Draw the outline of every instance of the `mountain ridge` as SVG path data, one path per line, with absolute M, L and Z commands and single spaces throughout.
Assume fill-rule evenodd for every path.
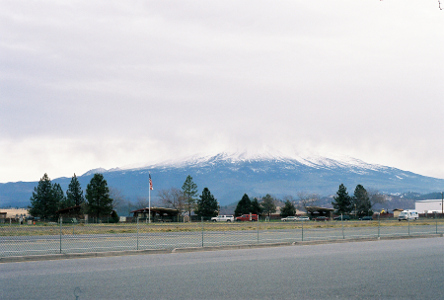
M 258 197 L 270 194 L 276 197 L 282 197 L 286 195 L 296 196 L 298 192 L 316 193 L 326 196 L 335 194 L 340 184 L 345 184 L 351 195 L 357 184 L 362 184 L 366 188 L 376 189 L 385 193 L 394 193 L 411 192 L 426 193 L 440 191 L 444 186 L 444 179 L 433 178 L 386 166 L 375 164 L 369 164 L 359 159 L 345 156 L 338 159 L 320 156 L 303 157 L 303 156 L 292 157 L 284 155 L 261 155 L 245 153 L 230 153 L 225 152 L 214 155 L 201 156 L 196 155 L 185 158 L 150 164 L 136 164 L 107 170 L 102 168 L 93 169 L 77 177 L 84 191 L 94 173 L 99 172 L 103 174 L 110 187 L 117 190 L 130 201 L 148 197 L 148 173 L 151 173 L 155 190 L 150 193 L 154 203 L 157 198 L 157 190 L 168 189 L 173 187 L 181 188 L 187 176 L 191 175 L 198 186 L 199 192 L 205 187 L 209 189 L 221 205 L 230 204 L 241 199 L 242 195 L 246 193 L 251 197 Z M 0 206 L 11 205 L 15 206 L 28 205 L 33 189 L 39 182 L 24 183 L 20 182 L 0 184 Z M 72 178 L 62 177 L 51 180 L 61 185 L 65 192 Z

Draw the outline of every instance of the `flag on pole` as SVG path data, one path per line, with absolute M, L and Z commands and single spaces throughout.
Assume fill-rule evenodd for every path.
M 149 172 L 149 186 L 150 190 L 153 190 L 153 186 L 151 176 Z

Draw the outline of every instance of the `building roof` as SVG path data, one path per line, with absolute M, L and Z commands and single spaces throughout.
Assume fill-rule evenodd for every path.
M 178 214 L 180 210 L 172 208 L 155 207 L 151 207 L 150 209 L 152 213 L 153 212 L 161 214 L 164 213 L 171 214 L 173 213 Z M 143 208 L 131 211 L 131 213 L 139 212 L 143 213 L 147 213 L 149 212 L 149 208 L 148 207 L 144 207 L 146 208 Z
M 62 214 L 69 213 L 73 211 L 80 210 L 81 206 L 79 205 L 71 207 L 70 207 L 58 210 L 57 212 L 56 210 L 56 214 Z
M 307 211 L 312 212 L 327 212 L 334 211 L 334 209 L 333 208 L 329 208 L 316 206 L 308 206 L 306 207 Z
M 444 200 L 441 199 L 427 199 L 423 200 L 418 200 L 414 202 L 425 203 L 438 202 L 438 201 L 440 202 Z

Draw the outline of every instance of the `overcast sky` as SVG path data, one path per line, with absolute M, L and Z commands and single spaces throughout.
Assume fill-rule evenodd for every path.
M 8 1 L 0 0 L 0 182 L 38 181 L 45 172 L 52 178 L 82 174 L 93 168 L 112 168 L 137 163 L 155 162 L 199 153 L 212 154 L 224 151 L 280 151 L 286 153 L 335 153 L 444 179 L 444 11 L 440 11 L 437 0 L 405 0 L 227 1 Z

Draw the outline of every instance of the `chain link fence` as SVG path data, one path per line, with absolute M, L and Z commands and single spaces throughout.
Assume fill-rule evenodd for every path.
M 136 250 L 154 250 L 182 248 L 283 243 L 290 243 L 308 241 L 350 239 L 390 237 L 395 236 L 411 236 L 435 234 L 444 234 L 444 219 L 424 219 L 413 221 L 380 220 L 366 221 L 333 221 L 321 222 L 307 221 L 285 222 L 233 222 L 215 223 L 206 221 L 186 223 L 149 223 L 136 220 L 132 223 L 100 224 L 57 223 L 53 222 L 26 225 L 16 224 L 0 224 L 0 257 L 38 255 L 64 253 L 79 253 Z

